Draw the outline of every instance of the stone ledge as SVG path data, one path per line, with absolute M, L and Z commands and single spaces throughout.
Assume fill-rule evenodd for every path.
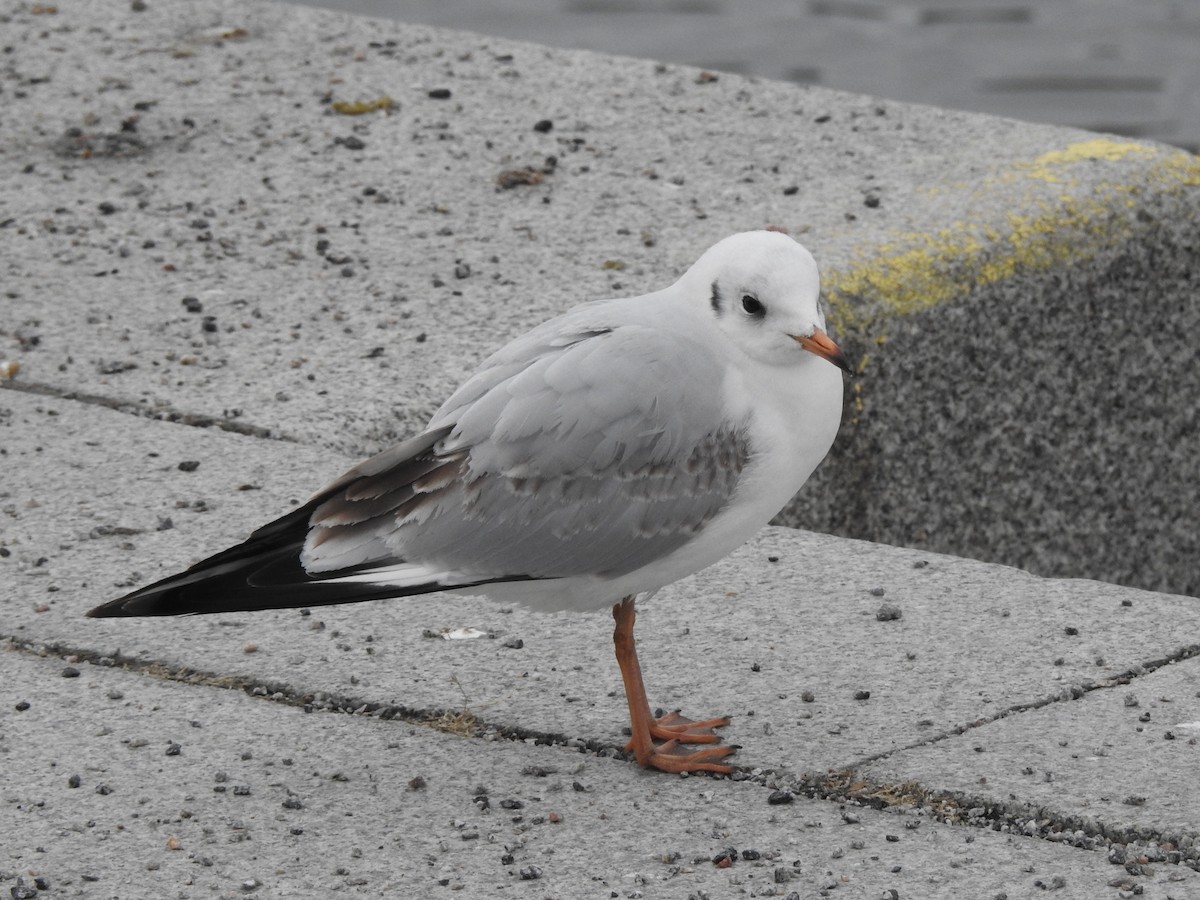
M 1156 145 L 678 67 L 300 9 L 217 2 L 117 10 L 101 22 L 77 7 L 42 16 L 22 7 L 6 16 L 14 63 L 4 83 L 10 111 L 0 168 L 8 190 L 1 238 L 10 326 L 4 356 L 21 363 L 20 381 L 42 391 L 83 392 L 116 406 L 183 421 L 231 421 L 246 429 L 362 455 L 416 429 L 483 355 L 536 322 L 584 299 L 650 290 L 671 281 L 704 247 L 732 231 L 777 224 L 810 245 L 820 261 L 840 338 L 861 361 L 839 445 L 784 521 L 843 534 L 1006 562 L 1046 574 L 1081 575 L 1193 593 L 1197 535 L 1192 486 L 1197 482 L 1194 323 L 1191 287 L 1199 190 L 1196 157 Z M 496 177 L 526 169 L 532 182 L 501 190 Z

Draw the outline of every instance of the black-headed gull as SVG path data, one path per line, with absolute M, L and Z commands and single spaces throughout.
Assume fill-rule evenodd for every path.
M 551 610 L 614 609 L 615 645 L 630 708 L 633 752 L 640 764 L 668 771 L 734 771 L 723 759 L 734 751 L 712 731 L 729 719 L 689 720 L 675 713 L 656 720 L 651 714 L 634 645 L 635 600 L 723 558 L 769 521 L 801 487 L 831 447 L 841 416 L 845 357 L 825 332 L 816 262 L 806 249 L 783 233 L 760 231 L 732 235 L 712 247 L 672 286 L 643 296 L 586 303 L 538 326 L 493 354 L 439 409 L 424 432 L 359 464 L 299 507 L 254 532 L 245 542 L 90 612 L 93 617 L 168 615 L 340 604 L 451 590 Z

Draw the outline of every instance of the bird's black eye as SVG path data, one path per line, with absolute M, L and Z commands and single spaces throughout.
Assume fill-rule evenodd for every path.
M 764 305 L 755 297 L 749 294 L 744 294 L 741 298 L 741 302 L 743 310 L 752 317 L 759 318 L 765 316 L 766 310 Z

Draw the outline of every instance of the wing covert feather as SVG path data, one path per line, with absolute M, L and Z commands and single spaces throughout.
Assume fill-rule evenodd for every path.
M 730 501 L 751 454 L 747 423 L 722 418 L 722 367 L 705 346 L 677 333 L 632 323 L 609 328 L 586 307 L 534 330 L 494 355 L 442 406 L 429 425 L 445 434 L 422 458 L 395 459 L 390 466 L 347 484 L 315 512 L 305 562 L 312 572 L 345 566 L 406 561 L 475 578 L 514 577 L 617 576 L 639 568 L 682 546 Z

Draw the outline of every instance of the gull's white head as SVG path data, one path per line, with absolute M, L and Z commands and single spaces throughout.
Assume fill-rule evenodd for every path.
M 819 304 L 819 276 L 816 262 L 807 249 L 785 234 L 767 231 L 737 233 L 711 246 L 678 282 L 695 303 L 704 303 L 704 312 L 745 355 L 765 363 L 792 365 L 805 350 L 849 372 L 845 357 L 825 332 L 825 320 Z

